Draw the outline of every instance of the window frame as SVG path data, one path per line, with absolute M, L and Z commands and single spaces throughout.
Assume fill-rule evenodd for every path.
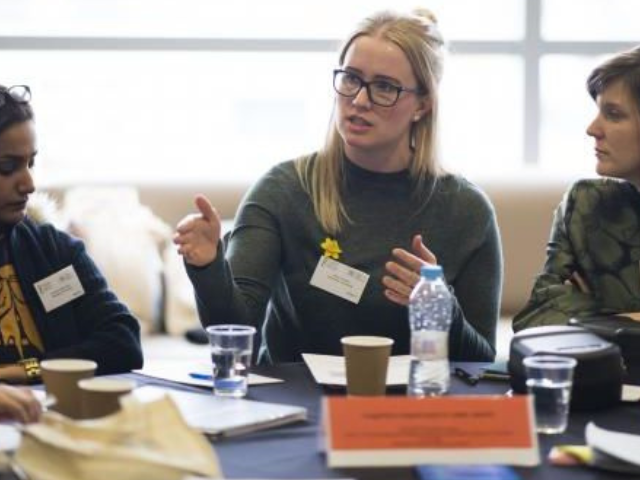
M 448 43 L 452 53 L 468 55 L 497 54 L 516 55 L 524 60 L 523 85 L 524 99 L 523 124 L 522 167 L 538 165 L 540 152 L 541 89 L 540 66 L 542 57 L 549 54 L 581 55 L 596 56 L 630 48 L 637 43 L 626 41 L 555 41 L 545 40 L 542 34 L 543 0 L 524 0 L 525 20 L 524 38 L 516 40 L 454 40 Z M 248 38 L 194 38 L 120 37 L 116 38 L 68 36 L 0 36 L 0 50 L 51 50 L 98 51 L 102 50 L 119 51 L 201 51 L 224 52 L 315 52 L 329 53 L 336 52 L 342 42 L 338 39 Z

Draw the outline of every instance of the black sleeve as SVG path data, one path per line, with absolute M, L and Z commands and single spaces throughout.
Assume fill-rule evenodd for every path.
M 143 367 L 143 359 L 140 341 L 140 330 L 138 322 L 125 305 L 121 303 L 113 292 L 109 289 L 105 279 L 87 253 L 81 241 L 65 236 L 58 240 L 68 242 L 71 250 L 71 262 L 85 291 L 84 295 L 73 302 L 73 319 L 79 337 L 77 342 L 66 342 L 67 346 L 49 349 L 45 353 L 45 358 L 82 358 L 94 360 L 98 363 L 98 374 L 120 373 Z
M 260 329 L 264 321 L 266 309 L 277 277 L 281 269 L 282 256 L 282 244 L 280 227 L 273 210 L 279 201 L 273 199 L 281 187 L 268 176 L 252 188 L 240 206 L 233 230 L 224 241 L 219 241 L 216 259 L 209 266 L 195 267 L 185 263 L 187 272 L 194 288 L 199 317 L 203 326 L 227 323 L 249 324 Z

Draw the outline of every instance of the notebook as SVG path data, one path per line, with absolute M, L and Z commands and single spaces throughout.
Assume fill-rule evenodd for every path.
M 230 436 L 242 434 L 295 422 L 307 420 L 307 408 L 292 405 L 280 404 L 241 399 L 217 397 L 210 393 L 199 393 L 167 389 L 154 386 L 144 386 L 134 391 L 134 396 L 142 401 L 151 401 L 165 394 L 169 395 L 175 402 L 187 424 L 203 433 L 213 437 Z

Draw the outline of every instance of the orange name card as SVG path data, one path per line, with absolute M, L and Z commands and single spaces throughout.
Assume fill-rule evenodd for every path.
M 419 399 L 407 397 L 336 397 L 323 398 L 324 422 L 329 466 L 402 466 L 429 463 L 451 464 L 492 463 L 519 465 L 538 465 L 539 457 L 530 396 L 449 396 Z

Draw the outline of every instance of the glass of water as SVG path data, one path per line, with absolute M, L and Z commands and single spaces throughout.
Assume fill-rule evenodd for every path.
M 536 428 L 539 433 L 550 434 L 558 434 L 564 432 L 567 426 L 574 369 L 577 363 L 573 358 L 549 355 L 542 356 L 532 356 L 525 358 L 523 362 L 525 367 L 527 379 L 526 383 L 529 392 L 534 398 L 536 421 Z
M 206 328 L 211 348 L 211 354 L 213 370 L 213 390 L 215 395 L 240 398 L 247 394 L 248 386 L 248 377 L 253 348 L 253 339 L 256 331 L 254 327 L 242 325 L 227 324 L 211 326 Z

